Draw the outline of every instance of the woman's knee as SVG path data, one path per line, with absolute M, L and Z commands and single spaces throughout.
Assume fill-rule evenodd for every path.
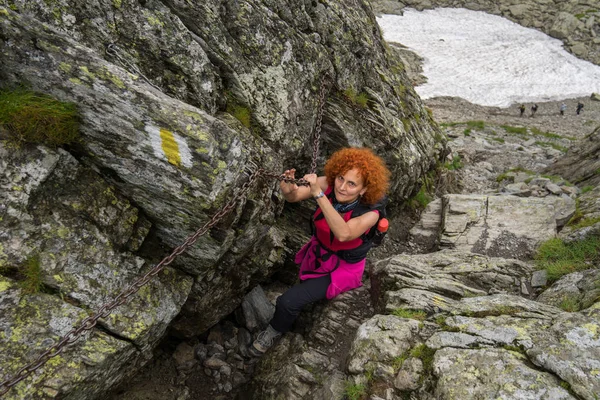
M 280 309 L 287 312 L 291 314 L 295 314 L 299 313 L 303 305 L 299 303 L 297 298 L 289 291 L 283 294 L 277 298 L 276 304 L 276 308 Z

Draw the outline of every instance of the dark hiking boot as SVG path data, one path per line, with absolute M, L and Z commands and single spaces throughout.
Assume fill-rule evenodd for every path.
M 273 329 L 269 324 L 266 329 L 259 333 L 256 339 L 252 345 L 249 349 L 253 355 L 257 356 L 261 356 L 263 354 L 281 337 L 282 333 Z

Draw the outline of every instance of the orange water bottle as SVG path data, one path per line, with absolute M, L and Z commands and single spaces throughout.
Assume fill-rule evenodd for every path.
M 377 225 L 377 229 L 373 238 L 373 242 L 374 246 L 379 246 L 382 242 L 388 230 L 389 226 L 389 221 L 385 218 L 381 218 L 383 219 L 380 219 Z

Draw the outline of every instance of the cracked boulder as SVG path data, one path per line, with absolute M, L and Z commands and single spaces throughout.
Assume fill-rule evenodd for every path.
M 437 351 L 434 358 L 433 369 L 437 381 L 434 393 L 434 398 L 442 400 L 458 398 L 464 399 L 471 398 L 500 398 L 510 400 L 532 399 L 549 400 L 573 400 L 577 399 L 561 386 L 558 378 L 549 373 L 538 370 L 527 365 L 526 360 L 522 355 L 502 349 L 462 349 L 446 348 Z
M 440 248 L 448 248 L 506 258 L 531 259 L 539 243 L 556 236 L 556 214 L 554 200 L 550 201 L 545 198 L 524 198 L 512 196 L 453 195 L 444 195 L 443 228 L 440 243 Z
M 399 255 L 377 262 L 373 269 L 373 285 L 386 310 L 390 312 L 397 308 L 406 308 L 431 312 L 448 311 L 452 309 L 455 301 L 465 297 L 482 296 L 499 292 L 520 294 L 524 283 L 529 284 L 533 271 L 533 266 L 525 262 L 513 259 L 506 259 L 448 250 L 438 252 L 418 255 Z

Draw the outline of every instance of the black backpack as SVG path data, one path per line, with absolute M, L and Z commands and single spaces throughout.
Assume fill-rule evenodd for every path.
M 364 243 L 353 249 L 335 251 L 328 248 L 320 242 L 321 247 L 328 252 L 336 254 L 340 258 L 350 263 L 355 263 L 360 261 L 365 258 L 369 250 L 373 247 L 378 247 L 382 242 L 388 230 L 381 232 L 378 227 L 382 220 L 386 219 L 386 206 L 389 201 L 386 195 L 380 201 L 375 204 L 371 205 L 360 203 L 352 210 L 351 218 L 358 217 L 368 212 L 377 210 L 380 214 L 377 222 L 367 233 L 363 233 L 360 237 Z M 314 216 L 311 220 L 311 233 L 315 236 Z M 333 190 L 327 197 L 333 199 Z M 322 211 L 319 219 L 324 217 Z

